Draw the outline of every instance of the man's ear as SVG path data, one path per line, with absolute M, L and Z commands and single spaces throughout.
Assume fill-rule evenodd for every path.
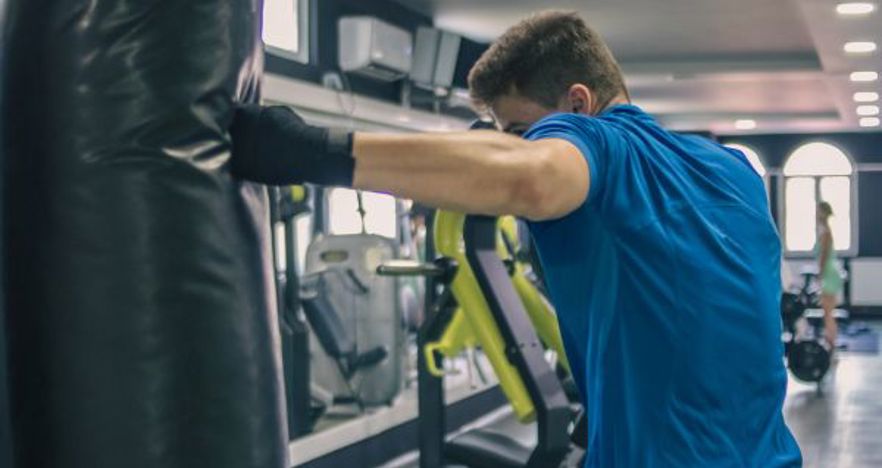
M 584 84 L 572 84 L 567 93 L 567 105 L 568 111 L 579 114 L 592 115 L 594 114 L 595 101 L 593 93 Z

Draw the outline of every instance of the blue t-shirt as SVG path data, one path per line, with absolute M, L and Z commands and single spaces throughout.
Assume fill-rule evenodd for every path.
M 550 294 L 558 312 L 565 347 L 590 420 L 586 467 L 772 467 L 801 465 L 800 451 L 782 417 L 787 376 L 782 360 L 780 301 L 780 241 L 770 213 L 763 182 L 742 154 L 700 137 L 675 134 L 662 129 L 654 119 L 633 105 L 618 105 L 596 117 L 556 113 L 537 122 L 524 136 L 529 139 L 561 138 L 573 144 L 586 158 L 590 172 L 590 189 L 585 203 L 567 216 L 555 220 L 530 223 Z

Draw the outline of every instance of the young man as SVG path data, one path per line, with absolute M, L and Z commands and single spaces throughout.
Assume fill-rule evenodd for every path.
M 768 209 L 763 183 L 742 154 L 701 138 L 672 134 L 630 103 L 620 69 L 602 40 L 575 13 L 545 12 L 522 21 L 500 37 L 475 65 L 468 78 L 472 95 L 506 133 L 485 130 L 444 134 L 395 135 L 362 133 L 349 134 L 307 125 L 289 109 L 245 107 L 238 112 L 232 128 L 234 146 L 233 171 L 241 177 L 276 184 L 306 181 L 387 192 L 430 205 L 473 213 L 518 215 L 529 220 L 559 317 L 565 346 L 590 419 L 587 466 L 758 467 L 799 466 L 802 458 L 781 414 L 786 382 L 780 337 L 779 239 Z

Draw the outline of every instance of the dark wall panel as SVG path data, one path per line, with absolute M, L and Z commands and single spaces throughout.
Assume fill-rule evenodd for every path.
M 882 172 L 866 172 L 859 174 L 858 181 L 859 220 L 860 224 L 859 237 L 859 255 L 865 257 L 882 257 L 882 207 L 879 202 L 882 198 Z

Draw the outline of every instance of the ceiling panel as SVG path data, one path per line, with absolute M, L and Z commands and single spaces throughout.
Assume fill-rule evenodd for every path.
M 577 10 L 607 39 L 611 47 L 621 60 L 704 54 L 732 54 L 758 52 L 789 52 L 812 50 L 812 43 L 793 2 L 786 0 L 740 0 L 736 1 L 702 0 L 545 0 L 399 0 L 404 4 L 432 14 L 438 26 L 478 40 L 492 40 L 517 21 L 537 10 L 556 8 Z
M 798 113 L 834 113 L 838 110 L 829 92 L 823 75 L 818 73 L 786 74 L 782 77 L 771 75 L 755 75 L 751 76 L 727 75 L 708 76 L 694 79 L 679 79 L 629 86 L 635 104 L 646 106 L 647 111 L 663 113 L 683 112 L 688 113 L 723 113 L 728 115 L 741 114 L 740 119 L 766 113 L 775 114 Z
M 847 73 L 857 70 L 882 71 L 882 52 L 853 57 L 841 51 L 844 42 L 852 40 L 874 40 L 882 45 L 882 11 L 862 18 L 843 18 L 835 13 L 836 0 L 412 0 L 396 0 L 433 17 L 437 26 L 479 40 L 490 41 L 531 12 L 549 8 L 576 9 L 602 34 L 621 63 L 635 101 L 674 128 L 707 129 L 725 133 L 734 133 L 734 118 L 750 118 L 759 122 L 754 132 L 859 130 L 852 94 L 857 91 L 881 91 L 879 83 L 850 84 Z

